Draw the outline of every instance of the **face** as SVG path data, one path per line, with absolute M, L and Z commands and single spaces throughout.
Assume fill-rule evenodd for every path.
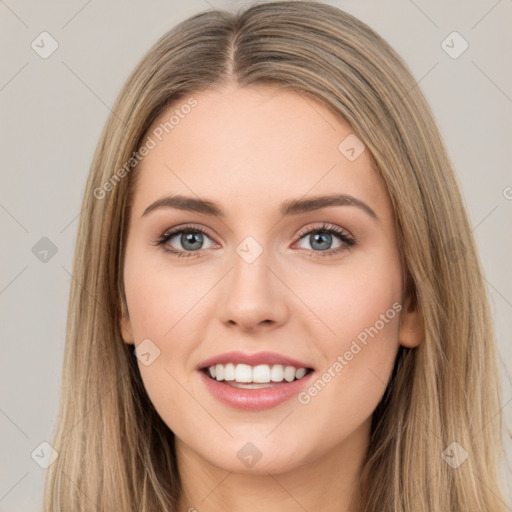
M 139 165 L 127 241 L 124 272 L 127 312 L 121 324 L 124 341 L 137 346 L 138 365 L 147 392 L 162 419 L 175 434 L 179 453 L 187 453 L 210 464 L 234 472 L 279 473 L 331 456 L 367 439 L 371 417 L 389 380 L 399 345 L 414 346 L 420 341 L 417 317 L 402 297 L 402 272 L 391 204 L 383 181 L 372 165 L 368 154 L 349 126 L 322 104 L 295 92 L 283 92 L 269 86 L 239 88 L 231 86 L 201 92 L 176 104 L 158 118 L 148 132 L 153 146 Z M 161 129 L 174 113 L 171 129 Z

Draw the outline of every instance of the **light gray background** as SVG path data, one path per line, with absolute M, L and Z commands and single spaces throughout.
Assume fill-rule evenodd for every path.
M 0 73 L 1 138 L 2 145 L 0 203 L 1 253 L 0 288 L 1 375 L 0 400 L 0 511 L 39 511 L 45 473 L 30 456 L 42 441 L 52 440 L 57 411 L 72 260 L 82 196 L 92 156 L 108 112 L 128 74 L 151 45 L 176 23 L 206 8 L 243 6 L 246 2 L 212 0 L 168 1 L 117 1 L 83 0 L 39 2 L 24 0 L 0 0 L 0 38 L 3 58 Z M 512 387 L 509 376 L 512 365 L 512 279 L 511 264 L 512 186 L 512 71 L 510 61 L 512 13 L 512 0 L 392 0 L 329 1 L 362 19 L 388 40 L 409 65 L 431 105 L 455 166 L 484 266 L 497 331 L 507 433 L 512 423 Z M 59 44 L 57 51 L 44 60 L 30 46 L 42 31 L 48 31 Z M 455 60 L 441 48 L 442 41 L 455 30 L 469 43 L 469 48 Z M 49 237 L 59 251 L 44 264 L 32 253 L 32 248 L 42 237 Z M 503 468 L 510 491 L 512 451 L 510 435 L 506 437 L 507 464 Z

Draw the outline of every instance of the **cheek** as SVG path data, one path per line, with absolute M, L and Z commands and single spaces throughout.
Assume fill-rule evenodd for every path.
M 398 315 L 400 308 L 402 282 L 401 271 L 397 258 L 384 258 L 381 254 L 379 257 L 354 259 L 338 266 L 326 267 L 320 272 L 302 272 L 294 284 L 295 291 L 308 307 L 312 313 L 310 325 L 314 326 L 316 333 L 314 339 L 320 340 L 322 352 L 331 356 L 349 345 L 351 340 L 358 338 L 364 341 L 369 329 L 376 336 L 373 326 L 377 328 L 380 341 L 396 338 L 398 326 Z
M 176 329 L 198 301 L 208 290 L 208 281 L 202 280 L 199 276 L 191 282 L 186 278 L 184 273 L 167 267 L 164 260 L 148 256 L 139 255 L 134 251 L 126 260 L 124 277 L 126 294 L 131 325 L 136 343 L 145 338 L 154 338 L 165 342 L 171 338 Z
M 138 351 L 138 366 L 146 390 L 153 404 L 164 421 L 171 427 L 176 427 L 177 418 L 173 412 L 195 404 L 186 390 L 190 387 L 186 379 L 191 354 L 202 337 L 197 335 L 195 331 L 203 326 L 198 318 L 201 302 L 215 282 L 214 277 L 195 273 L 193 279 L 190 272 L 181 272 L 175 269 L 169 269 L 162 260 L 151 259 L 151 255 L 134 250 L 126 255 L 124 276 L 126 296 L 133 335 L 136 345 L 141 347 Z M 148 359 L 139 355 L 150 353 Z M 199 409 L 196 414 L 202 414 Z
M 317 378 L 298 398 L 307 414 L 318 419 L 315 425 L 320 429 L 323 424 L 329 423 L 338 427 L 316 431 L 317 436 L 326 436 L 326 443 L 335 442 L 340 435 L 339 427 L 346 435 L 371 416 L 383 395 L 391 375 L 398 348 L 398 328 L 401 309 L 401 268 L 394 259 L 383 264 L 363 265 L 357 268 L 347 266 L 333 269 L 330 275 L 318 273 L 303 284 L 309 288 L 308 304 L 322 320 L 315 328 L 317 348 L 322 352 L 322 366 L 319 370 Z
M 190 400 L 180 383 L 184 383 L 183 372 L 188 353 L 191 348 L 188 344 L 179 342 L 180 332 L 185 322 L 187 312 L 192 306 L 187 297 L 192 294 L 189 288 L 185 287 L 180 291 L 180 282 L 176 272 L 164 274 L 154 268 L 140 269 L 130 273 L 131 268 L 128 264 L 125 282 L 126 295 L 134 339 L 137 346 L 137 362 L 144 387 L 153 405 L 164 422 L 173 430 L 176 425 L 176 417 L 174 411 L 182 411 L 184 405 Z

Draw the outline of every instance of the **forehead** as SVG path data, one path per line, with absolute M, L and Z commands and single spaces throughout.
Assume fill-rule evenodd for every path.
M 251 87 L 230 86 L 202 91 L 178 100 L 158 117 L 147 132 L 145 140 L 153 147 L 138 165 L 134 208 L 141 212 L 148 203 L 165 194 L 195 195 L 222 203 L 229 214 L 229 207 L 237 205 L 259 211 L 266 205 L 280 203 L 287 198 L 338 192 L 356 196 L 381 208 L 390 207 L 385 186 L 366 150 L 357 156 L 364 146 L 355 136 L 350 126 L 323 103 L 302 93 L 281 90 L 273 85 Z

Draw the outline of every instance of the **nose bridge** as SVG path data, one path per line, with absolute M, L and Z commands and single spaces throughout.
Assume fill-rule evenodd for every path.
M 246 308 L 251 302 L 254 306 L 259 303 L 261 308 L 262 302 L 268 302 L 272 293 L 268 266 L 270 262 L 269 252 L 252 237 L 248 237 L 237 246 L 235 255 L 233 255 L 233 269 L 230 286 L 230 295 L 237 298 L 240 307 L 245 304 Z
M 243 241 L 236 249 L 236 254 L 233 258 L 232 286 L 239 288 L 243 291 L 245 290 L 250 293 L 269 292 L 269 272 L 268 266 L 270 260 L 268 251 L 263 249 L 263 246 L 257 246 L 252 242 Z
M 260 324 L 281 323 L 286 313 L 286 308 L 284 302 L 284 293 L 276 288 L 281 285 L 269 268 L 273 259 L 269 250 L 265 249 L 263 245 L 253 237 L 248 236 L 236 247 L 232 262 L 233 269 L 228 278 L 224 288 L 222 315 L 225 322 L 235 323 L 246 328 L 253 328 Z

